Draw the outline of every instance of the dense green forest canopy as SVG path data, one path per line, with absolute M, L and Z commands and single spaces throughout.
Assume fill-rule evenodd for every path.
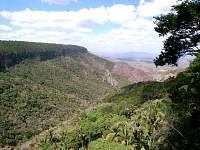
M 61 56 L 73 55 L 77 53 L 86 53 L 87 51 L 87 49 L 86 48 L 74 45 L 64 45 L 60 44 L 44 43 L 25 42 L 23 41 L 1 41 L 0 39 L 0 71 L 2 71 L 9 67 L 14 65 L 18 63 L 27 58 L 34 58 L 38 57 L 40 60 L 44 60 L 56 58 L 56 57 Z
M 12 53 L 16 54 L 21 53 L 36 53 L 36 54 L 40 52 L 50 51 L 54 51 L 62 53 L 64 51 L 84 52 L 87 52 L 86 48 L 80 46 L 72 45 L 65 45 L 61 44 L 47 43 L 32 42 L 18 41 L 4 41 L 0 40 L 0 54 L 4 54 L 4 55 L 8 54 L 12 54 Z
M 198 0 L 187 0 L 177 5 L 172 8 L 171 12 L 166 15 L 161 15 L 157 17 L 155 17 L 155 25 L 156 23 L 155 31 L 159 33 L 160 36 L 165 36 L 168 38 L 164 41 L 164 45 L 163 50 L 159 56 L 154 60 L 154 64 L 155 63 L 157 67 L 158 65 L 162 66 L 166 64 L 175 65 L 177 65 L 177 62 L 179 58 L 185 55 L 195 55 L 199 52 L 200 52 L 199 44 L 200 40 L 200 1 Z
M 82 110 L 99 102 L 100 102 L 103 97 L 115 92 L 121 84 L 126 85 L 129 83 L 128 78 L 112 73 L 112 78 L 118 83 L 115 87 L 108 83 L 105 74 L 106 71 L 112 72 L 113 63 L 90 53 L 83 47 L 71 45 L 64 45 L 41 43 L 9 41 L 1 41 L 0 46 L 1 67 L 0 76 L 0 148 L 6 146 L 14 146 L 29 139 L 45 130 L 53 127 L 79 114 Z

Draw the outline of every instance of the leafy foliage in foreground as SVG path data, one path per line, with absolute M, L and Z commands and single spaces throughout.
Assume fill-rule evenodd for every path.
M 38 148 L 45 149 L 63 149 L 61 148 L 70 149 L 106 149 L 104 150 L 117 149 L 121 150 L 125 149 L 129 150 L 130 149 L 159 149 L 160 145 L 167 142 L 165 140 L 167 137 L 167 132 L 171 130 L 170 126 L 173 124 L 173 119 L 176 118 L 176 113 L 171 111 L 172 104 L 171 101 L 164 96 L 162 99 L 152 100 L 146 101 L 146 99 L 141 99 L 140 96 L 145 88 L 147 86 L 154 85 L 154 83 L 150 83 L 146 85 L 143 83 L 139 83 L 131 86 L 126 87 L 129 91 L 124 90 L 124 91 L 108 100 L 111 102 L 95 108 L 91 111 L 83 113 L 79 120 L 72 127 L 65 130 L 62 134 L 58 135 L 52 132 L 51 135 L 51 139 L 48 132 L 47 135 L 40 139 L 40 146 L 32 147 L 38 149 Z M 123 95 L 127 95 L 123 99 Z M 169 148 L 171 147 L 166 144 Z M 150 86 L 153 88 L 155 86 Z
M 200 147 L 200 138 L 199 140 L 200 134 L 200 56 L 199 53 L 196 59 L 195 59 L 187 70 L 179 75 L 174 81 L 169 90 L 169 95 L 173 102 L 177 104 L 181 107 L 180 112 L 181 117 L 182 115 L 182 122 L 179 126 L 180 130 L 184 137 L 180 136 L 180 134 L 174 133 L 175 134 L 171 137 L 174 145 L 178 149 L 199 149 Z M 187 114 L 184 114 L 183 111 L 187 111 Z M 176 144 L 175 142 L 175 138 L 177 142 Z
M 170 79 L 164 82 L 155 82 L 137 83 L 123 88 L 121 92 L 107 99 L 108 103 L 104 104 L 82 114 L 82 115 L 73 126 L 63 130 L 63 134 L 57 134 L 52 131 L 49 139 L 49 132 L 38 140 L 38 143 L 34 145 L 33 149 L 76 149 L 74 150 L 83 149 L 103 149 L 107 150 L 114 149 L 122 150 L 127 149 L 127 150 L 132 149 L 139 150 L 143 149 L 148 150 L 154 150 L 161 149 L 165 150 L 172 149 L 179 149 L 183 150 L 192 149 L 196 150 L 200 148 L 200 143 L 199 136 L 200 130 L 199 117 L 199 84 L 200 86 L 199 77 L 199 56 L 191 65 L 188 70 L 179 75 L 176 79 Z
M 187 108 L 190 112 L 196 112 L 196 111 L 200 112 L 200 96 L 199 98 L 200 90 L 200 54 L 199 54 L 196 59 L 195 59 L 187 70 L 179 75 L 171 88 L 170 92 L 171 94 L 170 96 L 174 102 L 183 104 L 183 106 Z
M 139 149 L 143 148 L 148 149 L 154 149 L 158 148 L 160 144 L 165 143 L 165 139 L 167 136 L 166 132 L 169 130 L 168 123 L 166 119 L 167 117 L 171 118 L 173 116 L 169 116 L 170 108 L 171 103 L 166 100 L 161 100 L 159 101 L 152 101 L 143 105 L 138 109 L 135 109 L 134 114 L 131 115 L 131 118 L 127 118 L 127 117 L 121 114 L 116 114 L 113 109 L 112 114 L 105 111 L 103 113 L 98 111 L 101 107 L 94 111 L 89 113 L 78 122 L 74 128 L 68 130 L 58 137 L 54 136 L 53 135 L 50 139 L 48 135 L 41 141 L 42 145 L 41 146 L 42 149 L 58 149 L 62 148 L 71 149 L 69 148 L 77 149 L 81 148 L 96 149 L 100 148 L 109 149 L 133 149 L 131 148 Z M 104 106 L 105 110 L 108 106 Z

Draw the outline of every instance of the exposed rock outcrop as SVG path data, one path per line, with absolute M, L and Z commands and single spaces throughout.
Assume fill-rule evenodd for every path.
M 111 72 L 108 70 L 106 70 L 105 74 L 105 78 L 106 82 L 110 84 L 112 87 L 116 87 L 118 84 L 118 83 L 112 76 Z

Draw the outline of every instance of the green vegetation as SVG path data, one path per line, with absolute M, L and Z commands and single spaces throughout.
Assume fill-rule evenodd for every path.
M 195 59 L 187 70 L 179 75 L 174 81 L 169 90 L 169 96 L 172 100 L 174 103 L 178 104 L 179 108 L 179 115 L 182 116 L 182 122 L 177 125 L 176 125 L 184 136 L 184 138 L 179 134 L 175 133 L 170 137 L 172 141 L 177 149 L 199 149 L 200 147 L 200 138 L 199 140 L 200 134 L 200 57 L 199 53 L 196 59 Z M 183 113 L 186 112 L 188 113 Z M 174 142 L 176 141 L 177 143 Z
M 1 46 L 0 55 L 1 59 L 0 86 L 0 146 L 14 146 L 31 138 L 43 131 L 43 133 L 31 142 L 29 146 L 31 149 L 52 150 L 58 149 L 69 150 L 113 150 L 164 150 L 175 149 L 186 150 L 190 149 L 195 150 L 200 149 L 200 58 L 198 46 L 199 42 L 199 1 L 189 1 L 187 0 L 174 7 L 171 13 L 156 18 L 156 31 L 162 36 L 170 34 L 168 38 L 164 43 L 164 51 L 155 61 L 155 65 L 176 64 L 178 58 L 185 54 L 195 54 L 197 57 L 186 71 L 181 73 L 175 78 L 171 78 L 163 82 L 141 82 L 126 86 L 119 90 L 108 82 L 105 73 L 109 73 L 109 78 L 113 67 L 112 63 L 88 53 L 85 48 L 74 46 L 68 46 L 51 44 L 33 43 L 17 42 L 10 42 L 1 41 Z M 52 128 L 76 114 L 78 114 L 74 121 L 67 126 L 59 126 L 56 128 Z M 118 81 L 121 85 L 126 85 L 128 82 L 126 78 L 113 74 L 113 78 Z
M 200 143 L 199 136 L 200 131 L 199 116 L 197 113 L 199 109 L 199 88 L 200 83 L 199 80 L 199 73 L 200 55 L 185 72 L 179 75 L 176 79 L 172 78 L 167 80 L 164 82 L 146 82 L 133 84 L 125 87 L 117 94 L 109 98 L 105 98 L 105 103 L 97 107 L 92 110 L 86 111 L 77 119 L 71 127 L 64 128 L 62 134 L 57 134 L 53 131 L 48 131 L 45 135 L 40 137 L 35 144 L 34 143 L 32 149 L 87 149 L 91 150 L 100 149 L 110 150 L 115 149 L 119 150 L 130 149 L 142 150 L 140 149 L 151 150 L 162 149 L 166 150 L 171 149 L 179 149 L 183 150 L 192 149 L 200 149 Z M 184 98 L 190 103 L 184 103 Z M 195 119 L 193 113 L 197 114 Z
M 80 119 L 75 122 L 73 126 L 63 131 L 59 136 L 51 131 L 41 138 L 39 142 L 33 149 L 38 147 L 42 149 L 103 149 L 108 150 L 113 149 L 117 149 L 121 150 L 126 149 L 158 149 L 165 144 L 168 136 L 168 132 L 172 130 L 173 122 L 177 119 L 176 112 L 171 109 L 173 106 L 171 100 L 164 96 L 163 98 L 154 100 L 138 98 L 147 89 L 154 88 L 154 83 L 150 83 L 146 85 L 145 83 L 139 83 L 132 86 L 125 87 L 129 89 L 129 91 L 123 90 L 119 94 L 112 97 L 108 99 L 110 102 L 93 109 L 92 111 L 86 112 L 81 115 Z M 165 145 L 169 148 L 171 148 L 170 145 Z
M 1 146 L 15 146 L 26 141 L 48 129 L 31 144 L 31 149 L 76 149 L 87 149 L 91 150 L 100 149 L 114 150 L 134 149 L 138 150 L 143 149 L 199 149 L 200 144 L 199 137 L 200 130 L 199 125 L 199 84 L 200 56 L 198 56 L 188 69 L 176 78 L 171 78 L 163 82 L 157 82 L 153 81 L 136 83 L 126 86 L 112 96 L 110 94 L 116 92 L 116 87 L 113 87 L 105 81 L 105 71 L 112 70 L 113 64 L 107 61 L 88 53 L 78 53 L 72 55 L 62 56 L 42 61 L 38 57 L 30 59 L 26 59 L 2 72 L 0 72 L 0 109 L 1 113 L 0 124 L 0 138 Z M 70 119 L 74 115 L 78 116 L 68 127 L 58 126 L 62 121 Z M 113 76 L 119 83 L 126 84 L 127 80 L 123 77 L 118 76 L 114 74 Z M 59 129 L 52 128 L 57 125 Z M 93 106 L 100 102 L 96 107 Z M 104 100 L 101 99 L 104 94 Z
M 93 141 L 91 143 L 88 148 L 88 150 L 132 150 L 132 147 L 131 146 L 127 146 L 116 142 L 100 139 L 99 140 Z
M 179 75 L 173 82 L 168 90 L 169 96 L 174 103 L 178 104 L 179 108 L 179 115 L 182 121 L 176 125 L 182 135 L 175 132 L 169 136 L 172 144 L 174 148 L 181 149 L 200 149 L 200 142 L 199 138 L 200 134 L 200 77 L 200 56 L 199 52 L 200 32 L 200 4 L 199 0 L 185 0 L 180 4 L 173 7 L 172 11 L 166 15 L 162 15 L 158 17 L 155 17 L 157 27 L 154 29 L 162 36 L 169 36 L 164 43 L 164 50 L 154 61 L 156 65 L 174 64 L 176 65 L 177 61 L 181 56 L 188 55 L 195 55 L 196 58 L 187 70 Z
M 163 50 L 159 56 L 154 61 L 156 65 L 160 65 L 162 66 L 166 64 L 171 64 L 175 65 L 177 64 L 177 60 L 182 56 L 187 55 L 196 55 L 200 50 L 198 46 L 198 45 L 200 41 L 200 1 L 198 0 L 184 0 L 181 4 L 174 6 L 170 13 L 156 17 L 155 18 L 155 25 L 156 23 L 155 31 L 159 33 L 160 36 L 165 36 L 168 38 L 164 41 L 164 45 Z
M 199 74 L 200 68 L 200 55 L 197 55 L 199 56 L 195 59 L 187 70 L 179 75 L 176 79 L 176 81 L 171 88 L 170 95 L 171 98 L 174 102 L 183 104 L 183 106 L 191 112 L 199 111 L 200 113 L 200 103 L 199 99 L 200 89 L 200 72 Z
M 25 59 L 11 67 L 11 66 L 2 72 L 0 72 L 0 146 L 8 145 L 10 146 L 14 146 L 31 138 L 45 130 L 53 127 L 79 113 L 83 110 L 100 102 L 103 97 L 113 93 L 119 87 L 112 87 L 105 79 L 105 72 L 110 69 L 112 69 L 113 63 L 95 56 L 86 52 L 82 52 L 82 48 L 78 49 L 78 46 L 71 46 L 71 52 L 66 54 L 66 55 L 53 58 L 48 58 L 42 61 L 40 57 L 32 57 Z M 56 46 L 61 48 L 62 45 L 47 44 L 19 42 L 9 42 L 1 41 L 5 49 L 8 49 L 10 45 L 14 50 L 7 51 L 10 54 L 17 54 L 16 59 L 21 51 L 17 51 L 19 47 L 27 47 L 27 54 L 32 53 L 31 50 L 35 50 L 33 53 L 41 52 L 42 50 L 34 49 L 41 46 L 44 50 L 48 52 L 48 48 Z M 120 83 L 120 80 L 128 82 L 124 77 L 115 79 Z M 6 52 L 2 50 L 2 54 L 11 57 Z M 69 46 L 64 46 L 62 47 L 69 48 Z M 29 49 L 28 47 L 32 47 L 33 49 Z
M 58 44 L 42 43 L 27 42 L 19 41 L 1 41 L 0 39 L 0 71 L 2 71 L 8 68 L 9 67 L 21 62 L 22 61 L 28 58 L 34 58 L 38 57 L 40 60 L 44 60 L 51 59 L 61 56 L 73 55 L 77 55 L 77 53 L 86 53 L 87 51 L 87 49 L 83 47 L 72 45 L 62 45 Z
M 161 36 L 170 35 L 164 43 L 164 50 L 159 57 L 155 59 L 155 64 L 158 65 L 172 64 L 176 65 L 178 59 L 185 54 L 195 54 L 197 57 L 187 70 L 183 73 L 179 74 L 177 78 L 171 78 L 163 82 L 150 82 L 133 84 L 125 87 L 117 94 L 109 98 L 104 99 L 106 103 L 82 114 L 80 118 L 70 127 L 66 129 L 60 134 L 50 131 L 44 136 L 39 138 L 32 148 L 41 149 L 103 149 L 107 150 L 114 149 L 119 149 L 152 150 L 161 149 L 165 150 L 172 149 L 179 149 L 183 150 L 194 149 L 200 149 L 200 97 L 200 58 L 198 45 L 199 43 L 199 5 L 199 1 L 187 1 L 187 0 L 174 7 L 171 13 L 156 18 L 156 23 L 157 27 L 155 29 Z

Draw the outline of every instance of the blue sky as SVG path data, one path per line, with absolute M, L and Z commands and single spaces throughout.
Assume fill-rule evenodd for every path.
M 26 8 L 28 8 L 36 10 L 78 10 L 82 8 L 93 8 L 101 6 L 111 6 L 115 4 L 135 5 L 138 5 L 139 1 L 137 0 L 85 0 L 73 1 L 67 3 L 69 4 L 65 4 L 47 3 L 43 2 L 40 0 L 1 0 L 0 3 L 0 10 L 9 10 L 11 11 L 22 10 Z
M 162 47 L 162 42 L 164 39 L 159 38 L 157 34 L 154 30 L 153 17 L 163 13 L 168 13 L 172 5 L 176 4 L 176 0 L 0 0 L 0 40 L 19 40 L 41 42 L 47 42 L 67 44 L 75 44 L 85 46 L 91 51 L 98 54 L 115 53 L 137 51 L 153 53 L 159 53 Z

